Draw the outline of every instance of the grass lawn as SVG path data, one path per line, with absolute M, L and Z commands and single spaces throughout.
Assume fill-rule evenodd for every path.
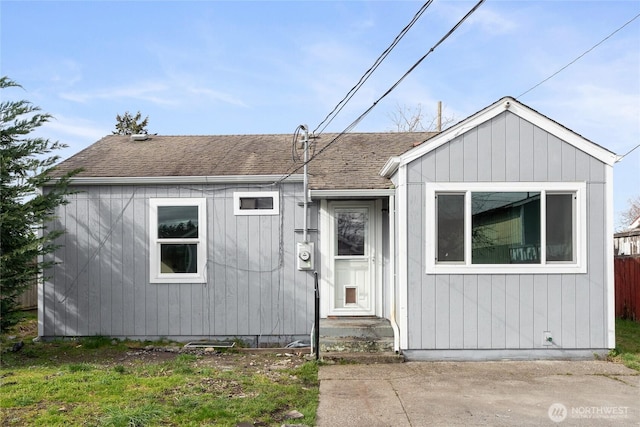
M 640 371 L 640 322 L 621 319 L 616 319 L 616 349 L 611 351 L 610 360 L 622 363 L 626 366 L 635 370 Z
M 210 425 L 235 426 L 242 422 L 256 426 L 294 424 L 315 425 L 319 393 L 318 365 L 298 355 L 228 353 L 182 353 L 159 350 L 157 342 L 152 348 L 147 347 L 150 343 L 112 341 L 102 336 L 75 341 L 31 342 L 37 331 L 37 321 L 31 313 L 10 333 L 1 337 L 0 386 L 0 425 L 30 425 L 150 426 L 154 425 L 193 426 Z M 616 324 L 617 348 L 610 353 L 609 360 L 640 371 L 640 323 L 617 319 Z M 24 340 L 24 347 L 15 352 L 9 351 L 15 342 Z M 303 414 L 301 419 L 286 419 L 291 410 Z
M 0 365 L 0 425 L 35 425 L 148 426 L 155 425 L 193 426 L 208 425 L 233 426 L 243 422 L 259 426 L 281 425 L 287 423 L 314 425 L 318 400 L 317 364 L 298 355 L 227 353 L 207 353 L 191 354 L 172 352 L 146 347 L 151 343 L 128 342 L 114 342 L 102 336 L 75 341 L 32 343 L 35 320 L 31 316 L 7 335 L 16 337 L 10 340 L 2 336 L 2 359 Z M 21 338 L 25 346 L 17 352 L 7 351 Z M 296 410 L 305 417 L 298 419 L 288 419 L 287 414 Z

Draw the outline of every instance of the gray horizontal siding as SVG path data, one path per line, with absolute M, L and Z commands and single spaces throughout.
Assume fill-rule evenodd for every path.
M 308 335 L 313 319 L 313 279 L 310 273 L 297 271 L 295 260 L 295 242 L 302 238 L 294 229 L 303 227 L 303 209 L 297 203 L 302 200 L 302 187 L 298 184 L 284 184 L 280 186 L 282 215 L 236 216 L 233 212 L 233 192 L 238 191 L 257 191 L 261 189 L 244 186 L 195 185 L 186 187 L 170 186 L 128 186 L 80 187 L 68 205 L 59 207 L 56 220 L 48 227 L 67 231 L 58 241 L 63 246 L 51 256 L 60 263 L 50 271 L 44 289 L 43 324 L 45 337 L 100 335 L 143 338 L 147 337 L 282 336 Z M 207 284 L 149 284 L 148 200 L 157 197 L 205 197 L 207 201 L 207 235 L 208 241 Z M 312 210 L 310 217 L 318 216 Z
M 605 237 L 605 165 L 597 160 L 509 112 L 505 113 L 459 136 L 408 165 L 408 294 L 408 349 L 520 349 L 543 348 L 543 331 L 551 331 L 555 342 L 562 348 L 606 348 L 606 303 L 607 299 Z M 425 275 L 425 243 L 425 224 L 425 204 L 425 182 L 520 182 L 583 181 L 587 182 L 587 233 L 588 273 L 575 275 L 514 274 L 474 275 Z

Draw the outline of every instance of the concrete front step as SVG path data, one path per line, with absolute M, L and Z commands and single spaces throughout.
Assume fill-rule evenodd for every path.
M 336 338 L 330 337 L 325 337 L 321 336 L 319 348 L 321 352 L 370 352 L 372 353 L 393 351 L 393 338 L 379 338 L 375 339 L 356 337 L 340 337 Z
M 393 352 L 393 330 L 390 323 L 387 319 L 375 318 L 348 318 L 335 318 L 321 319 L 320 324 L 320 352 L 350 352 L 354 353 L 363 352 L 377 353 L 382 352 Z

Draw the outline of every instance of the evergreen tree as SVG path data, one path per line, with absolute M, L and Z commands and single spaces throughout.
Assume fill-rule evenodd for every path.
M 34 130 L 51 119 L 51 114 L 41 113 L 39 108 L 24 100 L 0 102 L 0 305 L 0 330 L 4 331 L 16 321 L 13 313 L 17 304 L 17 299 L 52 263 L 38 262 L 41 256 L 53 252 L 57 247 L 53 242 L 63 231 L 45 232 L 44 224 L 53 218 L 54 209 L 59 205 L 66 203 L 65 196 L 69 194 L 68 183 L 70 178 L 79 171 L 70 172 L 58 180 L 51 181 L 50 175 L 60 156 L 50 155 L 53 151 L 64 148 L 64 144 L 53 142 L 45 138 L 29 136 Z M 22 87 L 5 76 L 0 78 L 0 88 L 3 92 L 8 89 Z M 46 183 L 48 187 L 41 191 Z
M 143 120 L 140 112 L 138 110 L 137 114 L 133 116 L 127 111 L 123 116 L 117 115 L 116 118 L 116 130 L 112 132 L 113 134 L 120 135 L 145 134 L 149 132 L 147 130 L 148 120 L 148 116 Z

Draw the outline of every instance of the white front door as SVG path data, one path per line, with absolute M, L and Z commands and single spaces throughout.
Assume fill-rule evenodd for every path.
M 334 202 L 329 205 L 332 219 L 331 230 L 331 261 L 333 265 L 333 281 L 330 312 L 334 315 L 375 315 L 375 309 L 375 246 L 375 204 L 371 202 Z

